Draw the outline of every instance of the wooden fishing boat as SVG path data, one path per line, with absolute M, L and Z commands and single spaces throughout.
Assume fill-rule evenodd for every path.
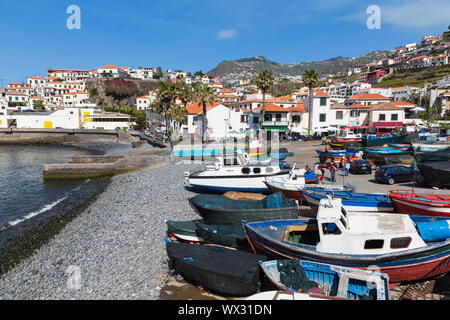
M 450 141 L 431 141 L 417 140 L 413 140 L 411 143 L 416 152 L 430 152 L 444 150 L 448 148 L 450 148 Z
M 413 148 L 407 149 L 397 149 L 389 147 L 385 147 L 387 148 L 378 148 L 374 149 L 370 148 L 365 149 L 364 154 L 366 159 L 370 159 L 374 160 L 390 158 L 398 157 L 403 156 L 412 156 L 415 152 L 411 149 Z
M 411 144 L 388 144 L 388 146 L 394 149 L 405 150 L 410 148 L 411 146 Z
M 197 230 L 196 221 L 176 221 L 166 220 L 167 228 L 167 234 L 173 239 L 191 242 L 196 243 L 201 243 L 206 242 L 198 234 L 196 231 Z
M 389 300 L 389 279 L 388 275 L 373 271 L 350 268 L 333 265 L 302 260 L 273 260 L 260 263 L 261 268 L 270 281 L 279 289 L 293 291 L 299 291 L 305 293 L 314 289 L 322 294 L 314 294 L 315 297 L 322 297 L 326 299 L 335 298 L 358 300 Z
M 362 138 L 362 135 L 360 134 L 355 134 L 354 132 L 350 131 L 344 131 L 342 135 L 343 136 L 339 136 L 332 139 L 332 142 L 337 143 L 351 143 L 360 142 Z
M 330 151 L 323 149 L 317 149 L 316 152 L 319 156 L 322 154 L 326 154 L 332 156 L 340 156 L 342 157 L 346 155 L 346 150 L 336 150 Z
M 247 240 L 245 231 L 242 226 L 242 224 L 230 225 L 209 225 L 196 221 L 196 233 L 203 239 L 205 243 L 214 244 L 237 248 L 246 247 L 249 245 Z
M 353 187 L 350 185 L 346 185 L 330 183 L 318 184 L 306 184 L 304 179 L 297 179 L 281 177 L 269 177 L 271 178 L 266 178 L 265 183 L 268 187 L 272 193 L 282 192 L 286 198 L 290 199 L 294 199 L 300 201 L 306 201 L 302 194 L 300 190 L 323 191 L 352 191 Z
M 377 146 L 381 146 L 385 144 L 406 144 L 411 143 L 412 140 L 416 139 L 420 138 L 419 137 L 418 133 L 410 133 L 406 134 L 403 134 L 395 136 L 380 138 L 366 139 L 362 139 L 361 144 L 365 147 Z
M 260 292 L 246 298 L 244 300 L 331 300 L 329 299 L 338 300 L 333 298 L 323 297 L 319 295 L 311 293 L 299 293 L 290 291 L 275 290 L 277 291 L 268 291 Z M 347 300 L 346 298 L 342 300 Z
M 418 163 L 418 166 L 420 170 L 421 174 L 424 178 L 425 184 L 431 187 L 443 188 L 450 189 L 450 160 L 447 161 L 437 162 Z
M 214 225 L 239 224 L 241 220 L 254 221 L 261 221 L 275 219 L 286 219 L 298 217 L 298 206 L 295 200 L 288 199 L 281 193 L 268 195 L 265 199 L 256 201 L 234 200 L 218 195 L 198 195 L 189 199 L 190 206 L 204 219 L 205 223 Z
M 248 240 L 255 252 L 282 259 L 302 259 L 322 263 L 327 263 L 339 266 L 362 269 L 377 266 L 379 272 L 388 274 L 391 287 L 403 282 L 425 280 L 450 272 L 450 235 L 447 218 L 433 217 L 412 216 L 401 214 L 354 212 L 348 212 L 342 204 L 341 199 L 326 198 L 321 201 L 318 214 L 316 219 L 275 220 L 249 223 L 244 221 L 243 225 L 246 231 Z M 442 232 L 442 223 L 447 223 L 447 232 Z
M 247 193 L 241 192 L 229 191 L 225 193 L 222 195 L 230 199 L 237 200 L 261 200 L 266 198 L 266 195 L 254 193 Z
M 450 195 L 445 195 L 429 194 L 431 195 L 415 194 L 414 192 L 406 190 L 391 190 L 389 196 L 394 205 L 397 212 L 410 214 L 411 215 L 434 216 L 450 217 Z
M 307 203 L 312 209 L 317 210 L 322 199 L 325 199 L 329 196 L 342 199 L 342 203 L 347 210 L 351 212 L 394 212 L 394 206 L 387 195 L 383 194 L 356 193 L 345 191 L 322 191 L 302 190 L 301 192 Z
M 215 293 L 225 296 L 248 296 L 258 291 L 260 287 L 260 270 L 258 262 L 267 260 L 265 256 L 228 248 L 215 246 L 173 242 L 165 238 L 167 254 L 170 262 L 170 268 L 175 270 L 187 281 L 203 287 Z
M 360 147 L 360 141 L 356 141 L 358 142 L 339 142 L 341 143 L 331 142 L 327 144 L 331 147 L 329 148 L 341 150 L 346 148 L 348 147 L 352 148 L 356 148 Z

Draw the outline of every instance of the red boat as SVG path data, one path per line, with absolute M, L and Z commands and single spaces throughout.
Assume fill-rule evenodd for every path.
M 407 190 L 392 190 L 389 194 L 390 199 L 394 204 L 396 210 L 401 213 L 406 213 L 411 215 L 434 216 L 450 217 L 450 195 L 439 195 L 435 194 L 431 195 L 419 195 Z

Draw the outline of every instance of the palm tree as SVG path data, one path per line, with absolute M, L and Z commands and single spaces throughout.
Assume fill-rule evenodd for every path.
M 179 87 L 178 94 L 177 92 L 178 98 L 183 104 L 186 109 L 187 104 L 191 103 L 194 99 L 194 93 L 192 88 L 185 86 L 187 87 Z
M 264 71 L 259 72 L 258 76 L 255 79 L 255 83 L 257 87 L 261 90 L 263 94 L 262 111 L 260 119 L 259 130 L 261 134 L 262 128 L 262 127 L 265 115 L 265 97 L 267 92 L 273 85 L 274 81 L 274 77 L 273 73 L 267 70 L 262 70 Z
M 158 90 L 156 98 L 157 104 L 157 112 L 161 114 L 164 118 L 166 123 L 166 132 L 168 137 L 171 149 L 172 145 L 171 134 L 169 128 L 170 117 L 169 110 L 171 107 L 175 105 L 178 90 L 178 86 L 175 84 L 162 81 L 158 83 Z
M 206 107 L 209 105 L 214 103 L 216 99 L 216 94 L 214 90 L 210 87 L 204 84 L 201 84 L 194 87 L 194 101 L 198 103 L 198 104 L 202 106 L 203 123 L 202 142 L 203 143 L 206 141 L 207 125 Z
M 312 90 L 319 82 L 319 76 L 317 72 L 315 70 L 311 69 L 307 69 L 303 74 L 302 78 L 303 82 L 309 89 L 309 97 L 308 114 L 309 112 L 308 131 L 310 135 L 311 133 L 311 129 L 312 125 L 311 122 L 312 118 L 313 98 L 313 94 Z

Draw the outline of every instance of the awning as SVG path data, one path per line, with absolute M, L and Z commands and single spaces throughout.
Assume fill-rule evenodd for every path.
M 404 126 L 402 122 L 373 122 L 373 127 L 376 128 L 390 129 L 401 128 Z
M 373 127 L 370 126 L 348 126 L 343 128 L 344 130 L 347 129 L 369 129 Z
M 277 130 L 281 132 L 288 132 L 291 130 L 286 126 L 263 126 L 263 129 L 267 130 L 265 131 L 270 131 Z

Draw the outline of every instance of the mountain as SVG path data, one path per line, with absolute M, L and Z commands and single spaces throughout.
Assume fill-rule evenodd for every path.
M 382 51 L 374 51 L 357 58 L 353 58 L 337 57 L 326 60 L 311 62 L 305 62 L 290 64 L 283 64 L 269 60 L 261 56 L 221 62 L 216 68 L 208 72 L 208 75 L 221 78 L 231 78 L 237 76 L 251 76 L 262 70 L 266 69 L 273 72 L 275 76 L 292 76 L 301 75 L 307 69 L 315 69 L 320 75 L 333 74 L 340 72 L 345 72 L 349 67 L 366 64 L 370 62 L 388 57 L 391 52 L 387 49 Z

